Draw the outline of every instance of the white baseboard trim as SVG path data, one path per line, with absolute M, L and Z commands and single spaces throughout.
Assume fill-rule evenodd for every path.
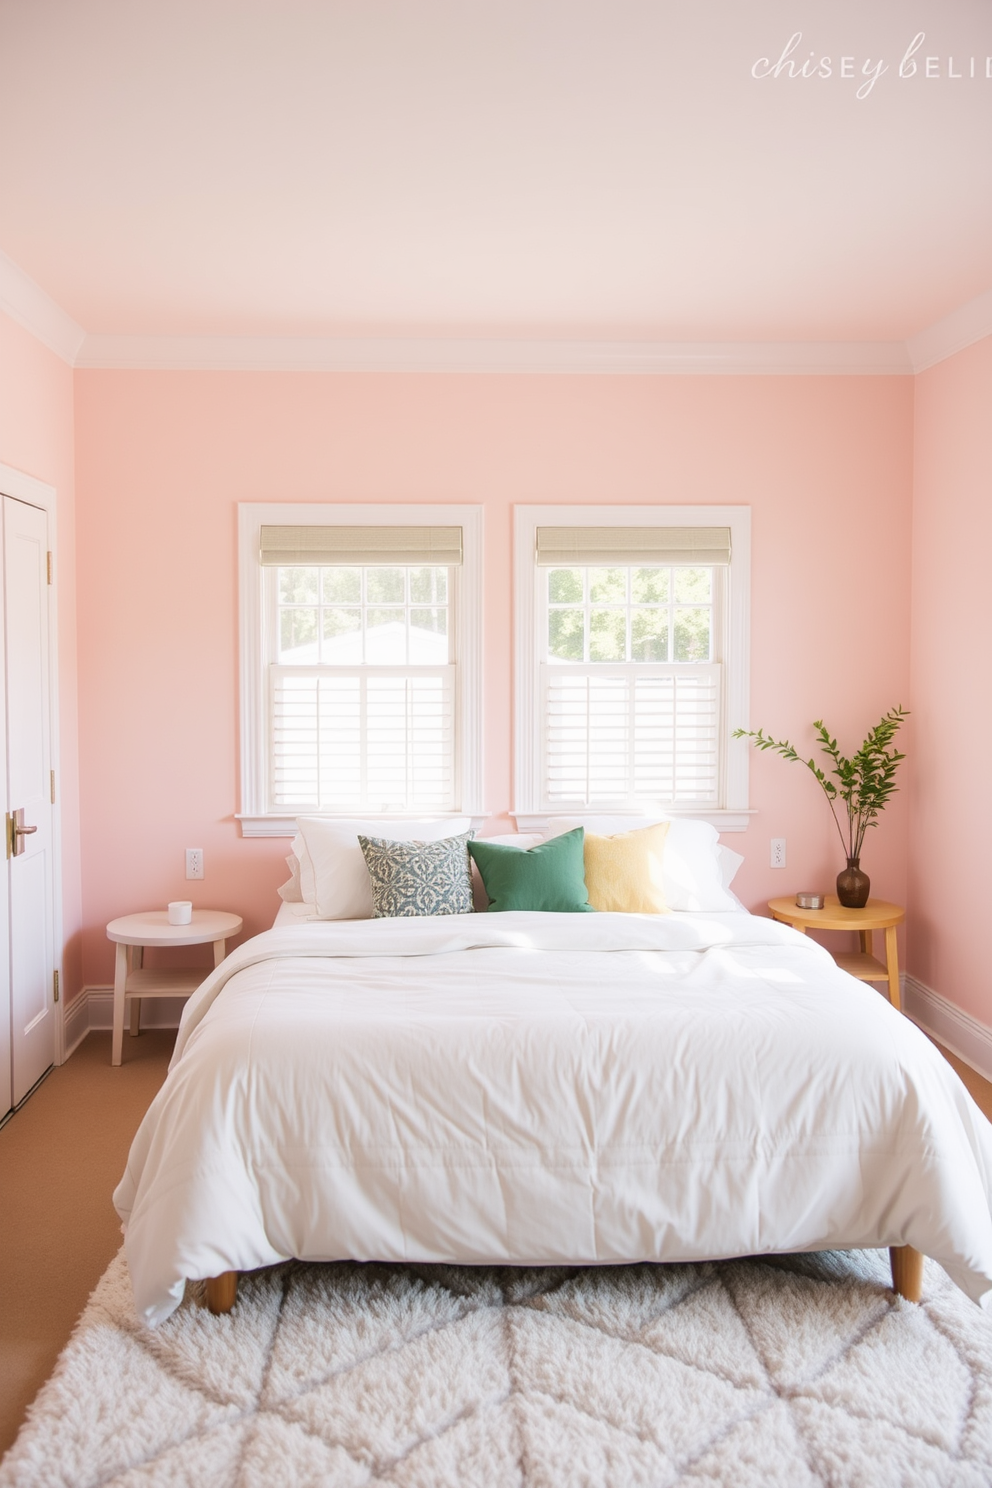
M 113 988 L 109 986 L 86 986 L 67 1006 L 65 1013 L 65 1058 L 69 1057 L 90 1030 L 111 1030 L 113 1025 Z M 141 1009 L 141 1029 L 177 1029 L 187 997 L 169 998 L 147 998 Z
M 903 974 L 903 1011 L 926 1032 L 988 1080 L 992 1080 L 992 1029 L 910 975 Z
M 79 1046 L 90 1029 L 89 1018 L 88 989 L 84 988 L 76 997 L 66 1004 L 64 1015 L 64 1057 L 63 1062 L 69 1058 Z

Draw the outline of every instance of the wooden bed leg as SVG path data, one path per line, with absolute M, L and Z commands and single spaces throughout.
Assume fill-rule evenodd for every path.
M 911 1246 L 892 1246 L 889 1251 L 891 1267 L 893 1290 L 900 1296 L 911 1302 L 919 1302 L 922 1293 L 924 1256 Z
M 207 1305 L 211 1313 L 215 1315 L 230 1313 L 237 1298 L 238 1271 L 227 1271 L 218 1276 L 206 1279 L 206 1297 Z

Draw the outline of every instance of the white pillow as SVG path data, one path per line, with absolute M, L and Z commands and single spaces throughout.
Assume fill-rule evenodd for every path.
M 717 854 L 720 865 L 722 882 L 725 889 L 729 889 L 737 872 L 745 860 L 743 856 L 720 843 L 717 848 Z
M 648 817 L 591 816 L 554 818 L 546 824 L 545 841 L 581 826 L 593 833 L 608 836 L 653 825 L 668 820 L 669 828 L 662 860 L 663 891 L 666 903 L 673 911 L 737 911 L 740 904 L 724 885 L 717 829 L 705 821 L 656 815 Z
M 286 864 L 290 871 L 291 877 L 287 882 L 279 887 L 277 891 L 281 899 L 286 903 L 304 903 L 300 882 L 300 862 L 297 856 L 291 853 L 285 860 Z
M 297 828 L 297 833 L 292 843 L 291 856 L 297 860 L 299 889 L 302 901 L 314 906 L 316 893 L 313 866 L 302 834 Z
M 477 840 L 491 844 L 512 846 L 522 850 L 528 850 L 547 839 L 541 832 L 529 833 L 515 833 L 505 834 L 481 837 Z
M 433 842 L 471 830 L 471 821 L 466 818 L 424 820 L 340 819 L 300 817 L 296 823 L 306 856 L 296 853 L 300 860 L 300 884 L 304 902 L 314 903 L 316 916 L 321 919 L 367 919 L 372 917 L 373 910 L 368 871 L 358 840 L 358 834 L 404 842 L 418 841 Z

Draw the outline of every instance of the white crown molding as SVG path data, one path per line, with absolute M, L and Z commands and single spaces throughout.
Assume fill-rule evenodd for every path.
M 86 333 L 38 284 L 4 253 L 0 250 L 0 309 L 71 366 L 76 365 L 76 359 Z
M 700 375 L 909 375 L 913 370 L 903 342 L 622 342 L 566 340 L 366 339 L 259 337 L 147 337 L 86 335 L 75 364 L 88 369 L 299 371 L 471 374 Z
M 906 345 L 914 373 L 919 373 L 992 334 L 992 290 L 989 290 L 951 312 L 907 341 Z
M 903 1011 L 928 1034 L 987 1079 L 992 1080 L 992 1029 L 912 976 L 907 974 L 903 978 Z
M 314 371 L 420 373 L 643 375 L 821 375 L 884 376 L 917 374 L 992 333 L 992 289 L 960 307 L 906 341 L 758 342 L 691 342 L 465 339 L 189 336 L 144 336 L 89 334 L 0 249 L 0 309 L 71 366 L 90 369 L 253 371 Z

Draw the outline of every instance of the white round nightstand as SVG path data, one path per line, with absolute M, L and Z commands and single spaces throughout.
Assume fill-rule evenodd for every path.
M 119 1066 L 122 1058 L 125 1003 L 131 1001 L 130 1033 L 138 1034 L 141 998 L 189 996 L 204 979 L 203 970 L 182 970 L 144 969 L 142 964 L 144 947 L 177 947 L 213 943 L 215 967 L 225 958 L 227 939 L 240 932 L 243 922 L 237 914 L 212 910 L 193 910 L 191 924 L 170 925 L 166 909 L 126 915 L 112 920 L 107 926 L 107 937 L 117 945 L 115 966 L 112 1065 Z

